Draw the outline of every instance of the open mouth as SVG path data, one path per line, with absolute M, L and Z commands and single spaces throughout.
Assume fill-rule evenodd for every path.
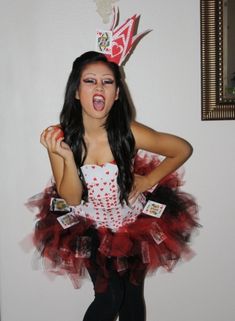
M 101 95 L 95 95 L 93 98 L 93 106 L 96 111 L 102 111 L 104 109 L 105 105 L 105 100 L 103 96 Z

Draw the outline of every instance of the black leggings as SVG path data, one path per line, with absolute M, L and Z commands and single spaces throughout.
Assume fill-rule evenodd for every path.
M 119 316 L 119 321 L 145 321 L 145 305 L 143 293 L 143 289 L 144 281 L 139 285 L 134 285 L 129 282 L 129 278 L 128 273 L 120 276 L 115 270 L 110 271 L 110 276 L 107 291 L 100 293 L 95 292 L 95 296 L 94 300 L 88 308 L 85 314 L 83 321 L 112 321 L 116 320 L 116 317 Z M 95 274 L 91 274 L 91 278 L 94 285 L 95 284 L 96 276 Z

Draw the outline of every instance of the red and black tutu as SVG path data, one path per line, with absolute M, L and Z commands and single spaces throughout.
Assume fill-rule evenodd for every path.
M 123 226 L 114 232 L 108 228 L 103 227 L 95 228 L 94 221 L 81 217 L 77 224 L 65 229 L 58 222 L 57 217 L 63 213 L 50 210 L 51 199 L 58 196 L 54 185 L 50 186 L 40 195 L 29 200 L 27 205 L 31 208 L 38 208 L 37 220 L 33 237 L 34 244 L 42 260 L 45 270 L 59 274 L 68 274 L 76 288 L 80 286 L 80 281 L 83 277 L 86 269 L 91 273 L 95 270 L 97 275 L 96 290 L 101 292 L 105 290 L 109 278 L 110 264 L 119 274 L 128 273 L 132 283 L 137 284 L 146 274 L 154 272 L 160 267 L 170 272 L 180 259 L 189 259 L 193 253 L 189 246 L 190 239 L 194 231 L 200 226 L 198 222 L 198 208 L 194 198 L 190 195 L 181 191 L 182 178 L 178 171 L 169 175 L 151 192 L 146 193 L 146 199 L 166 204 L 166 208 L 160 218 L 149 216 L 145 214 L 140 214 L 135 222 Z M 134 166 L 136 174 L 145 175 L 159 164 L 160 160 L 155 156 L 148 156 L 144 155 L 136 157 Z

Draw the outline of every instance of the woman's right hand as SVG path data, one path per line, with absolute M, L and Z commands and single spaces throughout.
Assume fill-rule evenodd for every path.
M 54 154 L 61 156 L 64 160 L 68 160 L 74 157 L 71 149 L 69 145 L 64 142 L 63 143 L 64 136 L 62 131 L 59 125 L 54 125 L 56 126 L 51 126 L 44 130 L 41 135 L 40 137 L 40 141 L 43 146 L 47 149 L 49 153 Z

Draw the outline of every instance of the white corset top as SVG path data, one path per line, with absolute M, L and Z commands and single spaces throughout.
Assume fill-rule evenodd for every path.
M 119 199 L 119 188 L 117 182 L 118 168 L 116 164 L 112 163 L 106 163 L 103 165 L 85 165 L 81 167 L 82 172 L 88 189 L 88 202 L 82 202 L 79 206 L 72 207 L 74 212 L 78 215 L 92 219 L 95 221 L 96 227 L 101 227 L 101 226 L 109 228 L 115 231 L 121 226 L 135 221 L 138 215 L 141 213 L 145 203 L 145 197 L 141 194 L 134 203 L 128 206 L 127 204 L 121 205 Z

